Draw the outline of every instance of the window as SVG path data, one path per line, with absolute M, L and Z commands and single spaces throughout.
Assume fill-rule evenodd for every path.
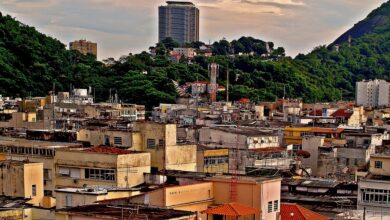
M 381 189 L 363 188 L 365 189 L 361 189 L 361 201 L 365 203 L 387 204 L 390 204 L 390 190 Z
M 72 207 L 72 195 L 71 194 L 67 194 L 66 197 L 66 207 Z
M 276 200 L 274 202 L 274 210 L 276 213 L 279 209 L 279 202 L 280 201 Z
M 156 143 L 155 139 L 147 139 L 147 148 L 150 149 L 154 149 L 156 147 Z
M 227 157 L 205 157 L 204 159 L 204 163 L 207 167 L 207 165 L 222 164 L 227 164 L 229 162 L 229 158 Z
M 272 201 L 269 201 L 268 204 L 268 213 L 271 213 L 272 211 Z
M 115 181 L 115 170 L 111 170 L 95 169 L 85 169 L 85 178 L 87 179 L 104 180 L 111 181 Z
M 80 169 L 78 168 L 63 167 L 59 167 L 59 175 L 61 176 L 75 178 L 80 178 Z
M 106 135 L 104 137 L 105 142 L 104 140 L 104 144 L 108 146 L 110 145 L 110 137 Z
M 159 139 L 159 145 L 157 146 L 161 147 L 164 147 L 164 140 L 163 139 Z
M 382 161 L 375 161 L 375 168 L 380 169 L 382 169 Z
M 70 169 L 66 167 L 59 167 L 59 175 L 62 176 L 70 176 Z
M 44 196 L 52 196 L 52 191 L 50 190 L 44 190 Z
M 34 185 L 36 184 L 32 185 L 32 196 L 36 196 L 36 185 Z
M 44 180 L 51 180 L 51 170 L 49 169 L 44 169 Z
M 114 137 L 114 144 L 117 145 L 122 145 L 122 137 Z
M 78 168 L 71 168 L 70 171 L 70 177 L 74 178 L 78 178 L 79 180 L 80 176 L 80 169 Z

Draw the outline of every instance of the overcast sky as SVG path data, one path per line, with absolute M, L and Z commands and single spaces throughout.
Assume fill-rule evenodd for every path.
M 306 53 L 316 46 L 330 43 L 347 29 L 360 20 L 366 17 L 368 13 L 387 0 L 193 0 L 200 10 L 200 39 L 205 42 L 215 41 L 224 37 L 230 40 L 238 38 L 244 35 L 275 42 L 276 45 L 285 47 L 288 55 L 294 56 L 299 52 Z M 39 31 L 56 38 L 66 44 L 72 40 L 84 38 L 98 43 L 98 58 L 102 59 L 110 57 L 118 58 L 122 55 L 139 52 L 147 49 L 157 41 L 158 15 L 158 6 L 165 4 L 163 0 L 0 0 L 0 11 L 4 14 L 9 14 L 26 24 L 36 27 Z

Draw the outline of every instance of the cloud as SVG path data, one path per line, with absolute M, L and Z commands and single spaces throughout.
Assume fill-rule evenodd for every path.
M 307 52 L 317 45 L 330 43 L 339 35 L 358 21 L 362 19 L 373 9 L 386 0 L 248 0 L 193 0 L 200 9 L 201 29 L 201 41 L 215 41 L 225 37 L 230 40 L 244 35 L 259 38 L 268 41 L 273 41 L 279 46 L 284 46 L 289 55 L 294 55 L 300 52 Z M 38 30 L 56 38 L 67 44 L 71 41 L 83 38 L 98 42 L 98 58 L 119 57 L 124 54 L 139 52 L 146 49 L 157 41 L 158 13 L 158 6 L 165 4 L 165 0 L 11 0 L 0 0 L 0 11 L 10 14 L 28 25 L 35 26 Z

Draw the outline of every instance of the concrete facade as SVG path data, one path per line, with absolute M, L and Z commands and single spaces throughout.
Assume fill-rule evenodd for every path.
M 279 178 L 244 177 L 238 177 L 237 184 L 237 202 L 247 206 L 255 208 L 260 210 L 261 215 L 251 216 L 245 216 L 245 219 L 252 220 L 279 220 L 280 206 L 281 179 Z M 213 183 L 214 199 L 214 204 L 225 204 L 230 202 L 231 176 L 216 176 L 206 179 Z
M 103 187 L 97 187 L 93 188 L 72 188 L 56 189 L 56 209 L 60 209 L 70 207 L 74 207 L 93 204 L 98 201 L 114 199 L 121 198 L 127 198 L 135 195 L 139 193 L 138 191 L 123 190 L 107 189 Z
M 389 87 L 389 83 L 384 80 L 380 80 L 377 79 L 373 80 L 356 82 L 356 104 L 359 105 L 367 107 L 372 107 L 389 106 L 389 91 L 390 93 Z
M 56 153 L 55 160 L 56 174 L 56 179 L 55 183 L 56 187 L 70 187 L 81 188 L 85 186 L 107 186 L 125 188 L 127 188 L 144 183 L 144 173 L 150 173 L 150 157 L 149 153 L 143 152 L 104 153 L 98 152 L 79 150 L 61 150 Z
M 18 161 L 10 160 L 0 162 L 0 176 L 2 177 L 0 180 L 0 187 L 2 195 L 12 197 L 27 198 L 32 199 L 28 202 L 38 207 L 42 202 L 44 196 L 43 185 L 43 163 L 34 163 Z

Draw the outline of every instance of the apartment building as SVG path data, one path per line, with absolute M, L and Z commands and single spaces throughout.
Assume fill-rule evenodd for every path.
M 376 80 L 366 80 L 358 82 L 356 82 L 356 104 L 359 105 L 367 107 L 385 107 L 390 105 L 389 100 L 390 96 L 389 95 L 390 91 L 389 89 L 389 85 L 388 81 L 375 79 Z
M 281 178 L 277 177 L 261 177 L 239 176 L 237 182 L 237 197 L 236 202 L 261 211 L 254 216 L 248 216 L 244 219 L 253 220 L 260 220 L 264 219 L 271 220 L 280 220 L 281 186 Z M 223 175 L 208 178 L 204 179 L 213 183 L 214 204 L 226 204 L 230 202 L 231 190 L 231 176 Z
M 44 193 L 43 189 L 44 185 L 43 178 L 43 163 L 35 163 L 26 161 L 6 160 L 4 161 L 0 161 L 0 177 L 1 175 L 0 183 L 1 195 L 10 197 L 23 198 L 28 199 L 28 203 L 29 203 L 35 206 L 41 206 L 43 202 Z
M 172 55 L 180 55 L 186 58 L 192 59 L 195 55 L 196 57 L 196 50 L 193 48 L 173 48 Z
M 199 217 L 203 219 L 206 219 L 204 214 L 201 214 L 201 212 L 207 209 L 209 205 L 212 205 L 214 197 L 213 190 L 213 183 L 209 182 L 197 182 L 193 183 L 189 183 L 181 185 L 174 185 L 160 188 L 147 193 L 138 195 L 128 199 L 127 201 L 131 203 L 142 204 L 157 207 L 167 208 L 186 211 L 196 212 Z
M 52 196 L 54 192 L 55 186 L 55 165 L 54 158 L 57 153 L 58 149 L 68 148 L 81 147 L 81 145 L 76 143 L 71 143 L 49 142 L 20 139 L 4 137 L 0 137 L 0 154 L 3 159 L 9 160 L 28 161 L 38 163 L 43 163 L 43 171 L 44 193 L 45 196 Z
M 159 42 L 169 37 L 170 37 L 182 45 L 188 43 L 195 42 L 199 40 L 199 10 L 192 2 L 188 2 L 180 1 L 179 2 L 173 1 L 167 1 L 167 6 L 159 6 Z
M 332 142 L 335 140 L 341 139 L 342 134 L 344 130 L 343 128 L 332 128 L 310 127 L 299 127 L 289 126 L 284 129 L 284 144 L 302 145 L 302 137 L 309 135 L 320 136 L 326 137 L 325 138 L 325 142 Z
M 100 128 L 92 128 L 81 129 L 78 133 L 78 141 L 88 142 L 96 146 L 102 145 L 113 146 L 136 151 L 150 152 L 151 156 L 151 162 L 152 170 L 155 171 L 166 169 L 175 170 L 196 171 L 196 145 L 192 144 L 177 143 L 177 124 L 169 124 L 150 122 L 145 121 L 134 123 L 131 128 L 110 128 L 106 127 Z
M 137 152 L 120 149 L 112 147 L 91 147 L 93 148 L 73 149 L 62 149 L 57 152 L 55 156 L 55 182 L 56 188 L 65 188 L 69 187 L 80 188 L 87 186 L 106 186 L 122 188 L 128 188 L 144 183 L 144 173 L 150 173 L 150 166 L 151 162 L 149 153 L 143 152 Z
M 359 210 L 365 209 L 370 212 L 389 216 L 390 214 L 390 155 L 384 154 L 377 154 L 375 155 L 371 155 L 369 169 L 369 174 L 364 178 L 359 181 L 358 186 L 358 199 L 357 206 Z
M 279 136 L 271 130 L 260 130 L 253 128 L 216 127 L 203 127 L 199 129 L 199 144 L 205 147 L 203 154 L 205 165 L 209 165 L 210 168 L 215 167 L 225 167 L 226 157 L 222 156 L 216 160 L 208 156 L 209 152 L 212 156 L 211 149 L 228 149 L 229 158 L 228 159 L 228 164 L 229 172 L 233 172 L 235 169 L 235 157 L 238 161 L 238 166 L 237 168 L 240 173 L 245 173 L 246 167 L 251 167 L 255 166 L 257 160 L 264 159 L 263 154 L 266 151 L 280 150 Z M 207 163 L 215 163 L 212 167 Z

